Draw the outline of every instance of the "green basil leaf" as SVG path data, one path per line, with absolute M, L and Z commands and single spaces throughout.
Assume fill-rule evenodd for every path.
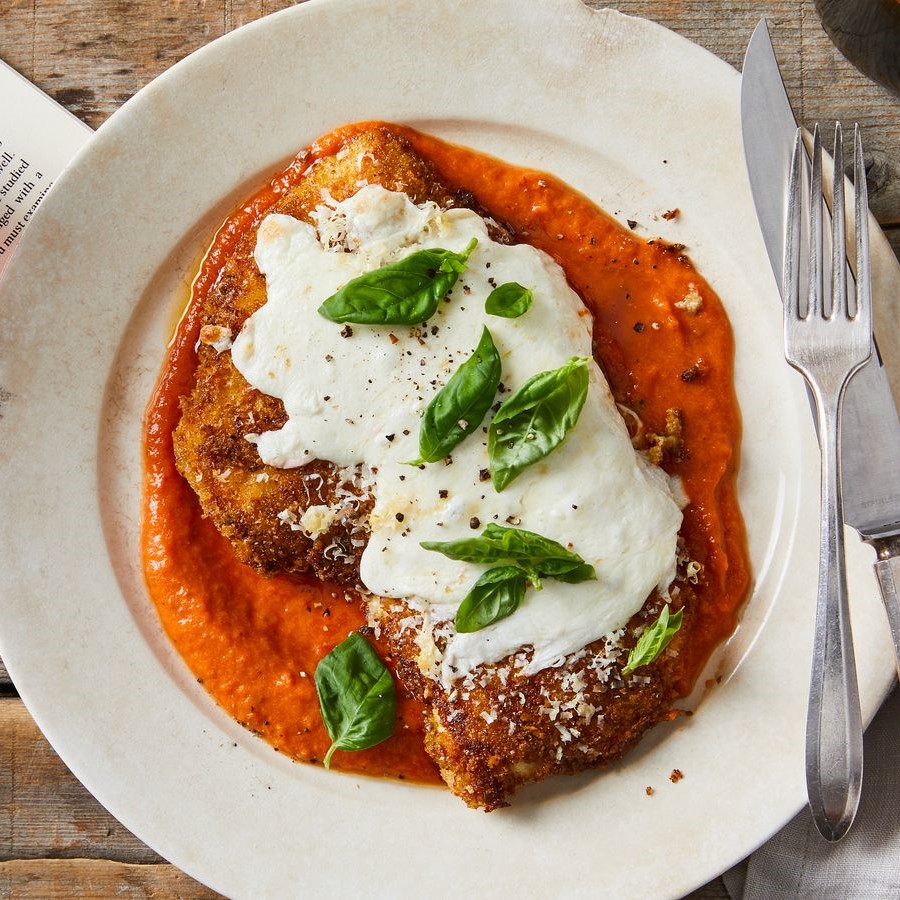
M 643 633 L 630 653 L 626 665 L 622 670 L 622 675 L 628 675 L 639 667 L 648 665 L 654 661 L 668 645 L 681 626 L 684 611 L 680 608 L 675 614 L 670 616 L 669 604 L 666 604 L 656 622 Z
M 537 374 L 524 383 L 498 410 L 489 428 L 489 466 L 495 490 L 501 491 L 525 469 L 546 456 L 559 446 L 576 423 L 586 399 L 589 381 L 587 358 L 573 357 L 561 368 Z
M 398 261 L 353 279 L 332 296 L 326 299 L 318 309 L 319 314 L 334 322 L 372 325 L 391 324 L 413 325 L 421 323 L 433 316 L 441 299 L 446 296 L 466 267 L 467 259 L 478 243 L 475 237 L 461 253 L 435 248 L 417 251 Z
M 394 731 L 397 702 L 396 689 L 391 675 L 367 640 L 358 632 L 353 632 L 320 661 L 315 672 L 315 681 L 322 717 L 329 735 L 333 742 L 324 759 L 324 766 L 329 767 L 334 750 L 359 750 L 371 747 L 389 738 Z
M 516 566 L 504 566 L 490 569 L 479 578 L 458 609 L 455 620 L 457 631 L 463 633 L 475 632 L 509 616 L 518 608 L 525 596 L 526 584 L 526 573 Z
M 439 552 L 451 559 L 478 564 L 488 564 L 512 559 L 503 548 L 481 536 L 450 541 L 425 541 L 420 544 L 424 549 Z
M 597 575 L 594 567 L 587 563 L 583 563 L 557 572 L 541 570 L 541 574 L 547 577 L 552 577 L 561 582 L 573 584 L 597 579 Z
M 505 551 L 507 558 L 526 568 L 534 568 L 540 576 L 559 578 L 563 575 L 579 569 L 585 566 L 593 572 L 593 567 L 588 566 L 580 555 L 569 550 L 558 542 L 526 529 L 511 528 L 488 522 L 481 537 Z
M 493 401 L 501 377 L 501 359 L 488 330 L 485 326 L 478 345 L 473 353 L 457 370 L 429 404 L 424 416 L 419 437 L 419 458 L 410 464 L 432 463 L 442 459 L 467 436 L 478 429 Z
M 441 553 L 451 559 L 478 564 L 506 563 L 520 566 L 537 589 L 541 589 L 540 577 L 552 577 L 568 583 L 575 583 L 596 578 L 596 571 L 578 555 L 557 542 L 531 531 L 507 527 L 489 523 L 480 536 L 445 542 L 421 542 L 423 548 Z
M 519 284 L 515 282 L 507 282 L 496 287 L 487 298 L 485 304 L 485 311 L 489 314 L 509 318 L 516 318 L 527 312 L 533 302 L 533 292 Z

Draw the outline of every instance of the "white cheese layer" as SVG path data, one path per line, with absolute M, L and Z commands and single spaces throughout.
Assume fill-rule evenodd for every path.
M 343 466 L 366 464 L 376 474 L 370 539 L 361 562 L 361 583 L 379 597 L 403 598 L 433 623 L 452 619 L 460 602 L 486 567 L 457 562 L 420 547 L 420 541 L 474 537 L 488 522 L 513 523 L 569 546 L 597 569 L 598 580 L 570 586 L 546 578 L 542 592 L 531 589 L 515 614 L 474 634 L 451 634 L 441 661 L 441 677 L 446 685 L 484 663 L 495 662 L 523 648 L 534 648 L 525 672 L 535 672 L 624 625 L 655 587 L 665 591 L 675 574 L 676 537 L 682 518 L 664 475 L 635 452 L 600 369 L 591 362 L 589 395 L 577 424 L 563 444 L 498 494 L 481 473 L 488 467 L 486 426 L 468 437 L 452 452 L 452 463 L 438 462 L 422 469 L 403 464 L 417 457 L 421 417 L 430 400 L 474 349 L 486 324 L 502 358 L 503 399 L 535 373 L 560 367 L 572 356 L 591 356 L 591 318 L 554 260 L 528 245 L 505 246 L 490 240 L 483 220 L 471 210 L 442 210 L 431 202 L 415 207 L 406 196 L 372 185 L 342 203 L 318 207 L 317 228 L 284 215 L 269 215 L 259 227 L 255 259 L 267 283 L 267 302 L 247 321 L 231 347 L 234 364 L 252 386 L 283 401 L 289 418 L 284 427 L 255 438 L 262 461 L 278 467 L 296 467 L 318 457 Z M 352 278 L 429 246 L 460 252 L 474 235 L 479 241 L 466 270 L 432 319 L 424 327 L 341 325 L 317 314 L 318 305 Z M 512 320 L 485 314 L 484 302 L 493 287 L 509 280 L 533 289 L 535 299 L 528 313 Z

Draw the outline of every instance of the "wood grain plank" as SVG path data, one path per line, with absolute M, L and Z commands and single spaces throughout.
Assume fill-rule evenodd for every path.
M 225 33 L 225 1 L 184 0 L 132 3 L 121 0 L 36 0 L 33 81 L 60 103 L 95 128 L 146 83 L 194 50 Z M 7 41 L 4 33 L 0 41 L 0 56 Z
M 282 10 L 294 5 L 297 5 L 302 2 L 306 2 L 306 0 L 263 0 L 263 9 L 265 15 Z
M 105 858 L 128 863 L 158 863 L 162 860 L 111 816 L 72 775 L 44 738 L 19 698 L 2 698 L 0 702 L 0 860 L 54 858 Z
M 300 5 L 308 0 L 226 0 L 226 30 L 229 31 L 262 17 L 296 5 Z
M 627 14 L 653 20 L 671 29 L 712 52 L 740 70 L 748 40 L 761 16 L 768 15 L 773 32 L 773 40 L 789 46 L 796 46 L 801 27 L 798 3 L 793 0 L 771 0 L 764 2 L 757 0 L 728 0 L 712 3 L 706 0 L 600 0 L 585 0 L 588 6 L 595 8 L 613 7 Z M 811 0 L 800 0 L 804 3 L 812 5 Z
M 137 865 L 105 860 L 83 859 L 55 859 L 51 860 L 15 860 L 0 863 L 0 896 L 20 898 L 24 900 L 56 900 L 60 898 L 106 898 L 115 896 L 129 900 L 142 900 L 152 898 L 179 898 L 183 900 L 204 900 L 221 897 L 217 893 L 201 885 L 175 867 L 165 863 Z
M 173 866 L 167 864 L 147 865 L 133 865 L 101 860 L 18 860 L 0 863 L 0 895 L 28 900 L 39 898 L 46 900 L 71 897 L 100 898 L 114 896 L 137 900 L 156 898 L 177 897 L 183 900 L 204 900 L 221 896 L 196 882 Z M 730 896 L 720 878 L 685 896 L 684 900 L 726 900 Z
M 4 664 L 1 658 L 0 661 L 0 697 L 7 696 L 15 694 L 15 689 Z
M 33 0 L 8 0 L 0 3 L 0 59 L 17 70 L 26 77 L 33 80 L 35 51 L 33 38 L 34 32 L 35 6 Z
M 228 32 L 258 19 L 265 15 L 263 0 L 225 0 L 224 19 L 224 30 Z

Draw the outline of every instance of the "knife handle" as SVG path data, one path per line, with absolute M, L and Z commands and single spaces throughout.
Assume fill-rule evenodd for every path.
M 870 542 L 876 551 L 878 558 L 875 564 L 875 569 L 894 645 L 896 667 L 900 678 L 900 537 L 894 537 L 874 540 Z

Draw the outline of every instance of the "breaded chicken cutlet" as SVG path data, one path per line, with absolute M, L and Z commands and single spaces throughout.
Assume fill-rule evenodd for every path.
M 256 233 L 252 231 L 242 238 L 204 302 L 195 387 L 182 403 L 183 415 L 173 437 L 178 468 L 196 492 L 204 513 L 231 542 L 239 559 L 263 574 L 314 572 L 320 578 L 356 585 L 363 546 L 351 541 L 348 520 L 363 523 L 372 503 L 352 480 L 344 482 L 342 473 L 327 461 L 316 460 L 296 469 L 281 469 L 264 465 L 246 435 L 281 427 L 287 421 L 282 402 L 252 389 L 232 364 L 230 353 L 218 352 L 217 341 L 237 334 L 248 317 L 266 302 L 265 281 L 253 259 Z M 450 193 L 435 179 L 432 169 L 396 137 L 385 131 L 373 130 L 352 138 L 341 157 L 323 157 L 270 211 L 309 221 L 309 214 L 321 201 L 323 190 L 339 201 L 355 194 L 361 179 L 407 193 L 414 202 L 434 201 L 443 207 L 468 205 L 466 197 Z M 301 529 L 286 527 L 276 514 L 301 500 L 307 507 L 340 505 L 345 500 L 349 517 L 335 523 L 313 541 Z M 353 537 L 365 541 L 365 529 Z
M 620 676 L 637 625 L 652 623 L 661 610 L 663 600 L 654 594 L 624 630 L 567 658 L 565 664 L 525 676 L 522 670 L 528 651 L 479 668 L 447 689 L 433 673 L 446 636 L 400 600 L 370 600 L 370 623 L 389 638 L 398 674 L 410 691 L 426 703 L 426 746 L 451 790 L 471 806 L 489 810 L 506 805 L 510 795 L 524 783 L 604 765 L 625 753 L 649 726 L 669 716 L 679 672 L 675 660 L 691 629 L 690 603 L 670 651 L 626 681 Z M 249 316 L 266 303 L 266 286 L 253 258 L 256 234 L 252 231 L 242 238 L 204 302 L 195 385 L 182 402 L 183 415 L 173 437 L 178 469 L 197 494 L 204 513 L 230 541 L 238 558 L 262 574 L 306 574 L 358 587 L 360 561 L 368 539 L 367 517 L 373 505 L 367 474 L 316 460 L 297 468 L 280 469 L 263 464 L 249 436 L 282 427 L 287 419 L 282 402 L 253 389 L 236 369 L 226 348 Z M 321 158 L 270 211 L 308 221 L 324 194 L 339 202 L 353 195 L 362 181 L 405 193 L 417 204 L 430 200 L 445 208 L 457 206 L 477 209 L 470 198 L 443 186 L 429 163 L 416 154 L 401 136 L 376 126 L 353 136 L 338 155 Z M 314 518 L 319 508 L 340 509 L 340 514 L 319 522 L 317 527 L 302 527 L 283 515 L 289 507 Z M 494 234 L 503 234 L 503 227 L 488 219 Z M 690 597 L 690 586 L 685 583 L 680 602 Z

